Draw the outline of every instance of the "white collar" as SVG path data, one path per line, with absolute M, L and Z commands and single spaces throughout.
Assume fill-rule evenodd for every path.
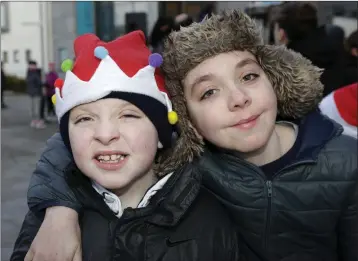
M 115 214 L 119 219 L 122 215 L 124 210 L 122 207 L 122 205 L 119 197 L 102 186 L 96 182 L 92 180 L 92 186 L 103 198 L 105 202 L 108 206 Z M 156 194 L 164 185 L 172 175 L 174 173 L 170 173 L 161 179 L 149 189 L 148 190 L 138 205 L 137 208 L 141 208 L 145 207 L 149 204 L 150 198 Z

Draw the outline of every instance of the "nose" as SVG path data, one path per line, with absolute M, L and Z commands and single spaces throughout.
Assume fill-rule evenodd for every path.
M 244 108 L 250 105 L 252 101 L 251 97 L 249 96 L 245 90 L 239 89 L 238 87 L 234 87 L 229 93 L 228 102 L 228 107 L 230 111 L 234 111 L 240 108 Z
M 95 129 L 94 137 L 96 140 L 104 145 L 108 145 L 117 140 L 120 138 L 120 134 L 118 126 L 116 126 L 108 120 L 104 121 L 99 122 Z

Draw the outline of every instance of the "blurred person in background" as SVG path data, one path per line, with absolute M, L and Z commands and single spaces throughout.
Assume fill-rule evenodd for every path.
M 177 15 L 175 18 L 175 24 L 174 29 L 175 31 L 179 31 L 180 29 L 180 27 L 186 27 L 192 24 L 193 22 L 193 18 L 186 13 L 184 13 Z
M 7 107 L 4 101 L 4 91 L 6 87 L 6 76 L 3 69 L 3 62 L 1 62 L 1 108 L 3 109 L 7 108 Z
M 43 89 L 42 91 L 41 72 L 41 71 L 37 66 L 37 62 L 35 61 L 29 61 L 26 79 L 27 92 L 30 97 L 31 101 L 30 109 L 31 117 L 31 121 L 30 126 L 34 128 L 44 128 L 45 126 L 44 120 L 40 118 L 40 106 Z
M 346 47 L 348 52 L 348 56 L 347 61 L 349 66 L 356 68 L 357 68 L 358 60 L 358 32 L 357 30 L 351 34 L 347 39 L 346 43 Z
M 139 25 L 137 23 L 133 22 L 131 23 L 129 23 L 126 29 L 126 33 L 129 33 L 134 31 L 139 30 Z
M 153 28 L 152 32 L 151 33 L 149 42 L 151 49 L 151 51 L 157 53 L 161 54 L 163 50 L 163 44 L 165 39 L 173 29 L 174 27 L 174 19 L 170 17 L 159 17 Z
M 209 18 L 210 18 L 214 12 L 215 8 L 215 7 L 214 3 L 209 3 L 211 4 L 206 5 L 201 11 L 199 15 L 199 22 L 201 22 L 207 15 L 208 17 Z
M 343 126 L 344 131 L 343 133 L 352 137 L 357 138 L 358 116 L 358 108 L 357 104 L 358 90 L 358 82 L 341 88 L 333 92 L 325 97 L 322 101 L 319 107 L 320 107 L 321 112 L 337 122 Z
M 340 87 L 348 85 L 357 81 L 357 69 L 348 66 L 344 58 L 344 47 L 342 35 L 336 27 L 318 26 L 317 8 L 310 3 L 300 2 L 287 2 L 280 6 L 278 15 L 276 21 L 276 43 L 285 44 L 288 48 L 300 53 L 307 58 L 311 60 L 313 64 L 325 70 L 321 76 L 321 80 L 324 85 L 324 90 L 323 97 Z
M 54 94 L 55 94 L 55 90 L 54 85 L 57 78 L 59 78 L 59 77 L 55 69 L 55 63 L 49 63 L 49 72 L 46 74 L 44 88 L 44 95 L 41 103 L 42 109 L 41 109 L 43 114 L 45 110 L 45 106 L 47 109 L 47 113 L 48 119 L 52 120 L 52 119 L 56 117 L 54 107 L 51 99 Z

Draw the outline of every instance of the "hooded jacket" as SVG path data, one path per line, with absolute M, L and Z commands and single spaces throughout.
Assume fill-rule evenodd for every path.
M 90 180 L 76 168 L 72 166 L 71 159 L 66 156 L 66 148 L 63 144 L 54 148 L 48 147 L 49 153 L 41 159 L 37 169 L 39 173 L 51 175 L 60 174 L 64 186 L 70 186 L 65 193 L 69 192 L 73 193 L 74 204 L 79 204 L 79 220 L 81 228 L 83 261 L 91 261 L 121 260 L 128 261 L 134 260 L 163 261 L 209 261 L 224 260 L 231 261 L 244 260 L 239 257 L 239 244 L 237 234 L 233 228 L 234 224 L 223 207 L 211 192 L 201 188 L 201 175 L 190 164 L 171 175 L 163 187 L 149 201 L 149 205 L 141 208 L 126 208 L 120 218 L 109 208 L 100 194 L 95 191 Z M 43 220 L 43 211 L 37 211 L 41 208 L 58 205 L 67 205 L 63 200 L 71 201 L 66 194 L 58 194 L 43 205 L 35 207 L 27 214 L 14 248 L 11 261 L 23 260 Z M 44 187 L 53 185 L 47 184 L 42 175 L 41 193 L 36 196 L 43 199 L 48 191 Z M 50 139 L 50 143 L 58 141 L 57 145 L 62 142 L 58 134 Z M 62 167 L 60 173 L 55 169 L 58 164 Z M 68 163 L 68 167 L 64 169 L 64 163 Z M 56 153 L 51 153 L 52 149 L 56 149 Z M 29 194 L 31 199 L 31 188 Z
M 352 137 L 341 135 L 343 130 L 341 126 L 323 116 L 318 112 L 313 112 L 298 123 L 301 139 L 299 148 L 294 160 L 274 174 L 272 178 L 268 178 L 260 168 L 239 158 L 234 152 L 221 150 L 211 146 L 206 148 L 203 155 L 197 164 L 204 178 L 204 186 L 215 193 L 220 201 L 224 204 L 234 217 L 240 234 L 249 246 L 262 260 L 277 261 L 305 254 L 315 256 L 313 260 L 332 261 L 355 261 L 358 257 L 358 194 L 357 143 Z

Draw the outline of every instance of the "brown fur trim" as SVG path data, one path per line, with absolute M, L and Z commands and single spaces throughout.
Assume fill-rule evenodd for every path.
M 258 46 L 253 52 L 262 68 L 266 74 L 272 85 L 277 97 L 278 115 L 282 118 L 289 118 L 298 119 L 303 117 L 308 113 L 317 107 L 322 98 L 323 90 L 323 86 L 320 81 L 320 77 L 322 70 L 312 65 L 311 61 L 305 58 L 300 54 L 290 50 L 282 46 L 274 46 L 266 45 L 264 46 Z
M 173 108 L 179 116 L 178 126 L 180 130 L 180 135 L 174 147 L 168 153 L 166 157 L 161 157 L 159 164 L 159 172 L 166 173 L 170 172 L 199 156 L 203 150 L 204 140 L 191 123 L 187 110 L 186 103 L 181 82 L 189 71 L 205 60 L 218 54 L 237 50 L 242 51 L 246 50 L 254 54 L 272 84 L 278 98 L 278 114 L 283 118 L 300 118 L 316 107 L 321 99 L 323 87 L 319 80 L 321 72 L 318 68 L 312 65 L 310 61 L 300 55 L 281 46 L 271 46 L 263 45 L 260 31 L 253 20 L 239 10 L 233 10 L 219 16 L 215 15 L 201 23 L 195 23 L 176 32 L 171 33 L 166 42 L 163 54 L 163 69 L 166 80 L 166 86 L 173 103 Z
M 164 62 L 162 68 L 169 79 L 173 79 L 182 80 L 190 70 L 205 60 L 217 54 L 237 50 L 246 50 L 263 44 L 263 40 L 261 36 L 261 31 L 252 19 L 244 13 L 237 10 L 225 12 L 222 16 L 214 15 L 201 23 L 194 23 L 190 26 L 186 27 L 182 27 L 180 31 L 171 33 L 165 43 L 163 55 Z

